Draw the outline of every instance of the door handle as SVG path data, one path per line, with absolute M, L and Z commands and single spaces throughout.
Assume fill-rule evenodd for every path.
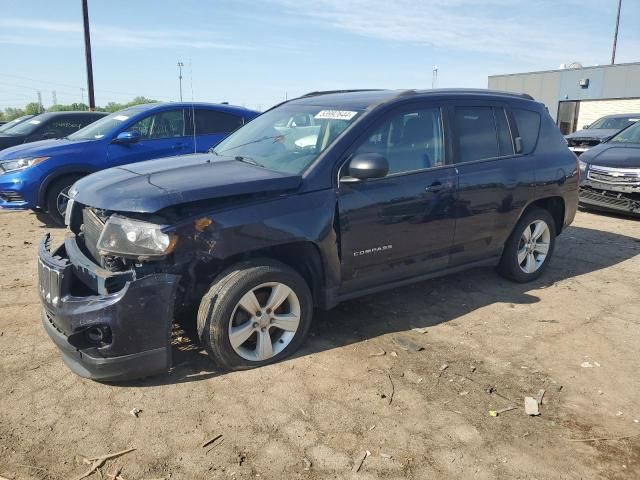
M 448 181 L 444 182 L 439 182 L 441 181 L 437 180 L 427 187 L 425 189 L 426 192 L 435 193 L 439 192 L 443 190 L 451 189 L 453 187 L 453 183 Z
M 187 145 L 184 143 L 175 143 L 172 148 L 175 149 L 175 150 L 184 148 Z

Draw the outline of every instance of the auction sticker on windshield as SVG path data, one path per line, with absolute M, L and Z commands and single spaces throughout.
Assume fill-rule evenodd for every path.
M 323 110 L 316 114 L 314 118 L 317 119 L 343 120 L 350 120 L 359 112 L 353 111 L 331 110 Z

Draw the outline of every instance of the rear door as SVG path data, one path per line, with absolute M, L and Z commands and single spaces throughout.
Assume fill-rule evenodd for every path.
M 185 110 L 180 108 L 153 113 L 127 127 L 122 131 L 137 131 L 140 135 L 140 141 L 130 144 L 124 144 L 110 143 L 108 150 L 108 158 L 111 166 L 137 162 L 147 160 L 193 153 L 193 137 L 187 133 L 187 120 Z
M 461 101 L 451 103 L 449 109 L 453 134 L 453 160 L 458 173 L 458 197 L 457 216 L 452 257 L 452 266 L 492 259 L 501 253 L 504 244 L 518 219 L 519 214 L 534 195 L 535 167 L 533 158 L 515 151 L 517 132 L 508 104 L 500 102 Z M 519 139 L 516 144 L 522 145 Z
M 340 183 L 338 197 L 343 287 L 342 294 L 442 269 L 448 266 L 450 249 L 453 240 L 455 219 L 454 215 L 456 176 L 454 168 L 447 164 L 443 111 L 438 104 L 420 103 L 393 110 L 371 128 L 357 143 L 351 155 L 362 153 L 378 153 L 385 157 L 390 165 L 387 177 L 354 183 Z
M 195 125 L 195 150 L 198 152 L 206 152 L 216 145 L 230 133 L 244 125 L 244 118 L 238 115 L 209 109 L 195 107 L 188 110 L 189 123 L 187 128 L 190 134 L 193 135 L 193 128 Z M 193 117 L 195 113 L 195 120 Z

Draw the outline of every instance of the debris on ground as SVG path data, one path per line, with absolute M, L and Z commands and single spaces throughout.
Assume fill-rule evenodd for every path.
M 370 457 L 370 453 L 368 450 L 358 454 L 354 463 L 354 465 L 352 471 L 354 472 L 358 472 L 361 468 L 365 460 L 369 455 Z
M 387 353 L 382 349 L 378 350 L 380 351 L 374 352 L 369 354 L 369 357 L 378 357 L 383 356 Z
M 525 413 L 528 415 L 532 416 L 536 416 L 540 415 L 539 408 L 539 404 L 536 398 L 535 398 L 528 396 L 524 398 Z
M 218 434 L 206 441 L 201 444 L 201 448 L 204 448 L 210 445 L 222 437 L 222 434 Z
M 422 346 L 417 344 L 409 339 L 405 337 L 399 336 L 395 336 L 394 340 L 397 345 L 404 350 L 415 353 L 425 349 Z
M 390 352 L 390 356 L 395 357 L 399 356 L 397 354 L 397 352 L 393 351 L 392 351 Z
M 389 400 L 388 404 L 391 405 L 395 391 L 395 386 L 389 374 L 387 374 L 387 376 L 391 386 L 391 392 L 388 398 L 389 398 Z
M 91 468 L 86 472 L 80 476 L 75 479 L 77 480 L 81 480 L 97 472 L 106 462 L 108 460 L 122 456 L 135 450 L 135 448 L 131 448 L 129 449 L 114 453 L 91 458 L 84 458 L 83 461 L 86 464 L 91 464 Z
M 312 466 L 312 462 L 306 457 L 303 457 L 303 461 L 305 465 L 304 469 L 305 471 L 309 471 L 310 470 Z
M 545 389 L 540 389 L 538 392 L 537 396 L 536 394 L 536 400 L 539 406 L 541 406 L 543 402 L 543 398 L 545 394 Z
M 445 363 L 441 365 L 439 370 L 442 372 L 448 368 L 449 366 L 449 365 Z
M 506 407 L 499 410 L 491 410 L 488 412 L 490 417 L 496 417 L 502 414 L 512 410 L 514 410 L 518 407 L 512 406 L 508 406 L 510 407 Z
M 469 392 L 467 391 L 463 391 L 459 393 L 459 396 L 465 396 L 469 394 Z
M 412 329 L 412 330 L 421 334 L 424 334 L 428 332 L 428 328 L 426 327 L 416 327 Z
M 133 416 L 137 418 L 142 411 L 142 410 L 136 407 L 134 407 L 129 413 Z
M 380 453 L 380 457 L 387 459 L 391 459 L 392 457 L 392 455 L 385 453 Z
M 640 434 L 633 434 L 635 435 L 631 435 L 616 437 L 596 437 L 580 439 L 565 439 L 571 442 L 582 442 L 605 441 L 615 441 L 627 439 L 635 437 L 639 435 L 640 435 Z
M 471 372 L 474 373 L 476 371 L 477 367 L 476 365 L 472 365 L 470 368 Z

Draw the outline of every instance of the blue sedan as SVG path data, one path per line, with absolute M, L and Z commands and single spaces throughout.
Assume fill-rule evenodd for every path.
M 107 116 L 64 138 L 40 141 L 8 148 L 0 152 L 0 208 L 11 209 L 33 209 L 47 212 L 55 223 L 62 224 L 66 207 L 68 190 L 73 183 L 83 176 L 107 168 L 151 159 L 206 152 L 233 131 L 257 116 L 258 112 L 241 107 L 224 104 L 184 103 L 157 103 L 134 106 Z

